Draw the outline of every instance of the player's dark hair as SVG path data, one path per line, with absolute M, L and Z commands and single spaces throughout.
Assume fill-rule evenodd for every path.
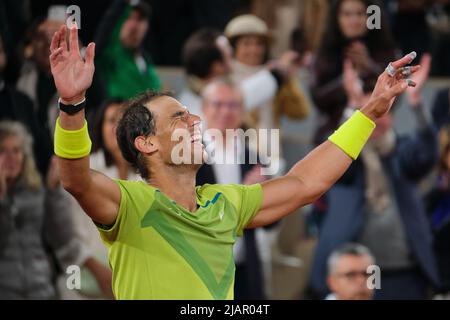
M 136 137 L 153 135 L 156 133 L 155 116 L 145 105 L 155 99 L 160 97 L 167 96 L 171 97 L 171 93 L 147 91 L 140 94 L 135 98 L 129 101 L 126 106 L 123 116 L 119 122 L 116 132 L 119 147 L 124 158 L 133 165 L 133 166 L 145 180 L 149 178 L 149 172 L 144 158 L 134 144 Z

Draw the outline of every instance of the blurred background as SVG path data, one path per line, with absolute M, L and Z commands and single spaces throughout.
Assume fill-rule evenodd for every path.
M 371 140 L 358 159 L 332 189 L 319 200 L 271 226 L 246 232 L 235 246 L 236 273 L 235 298 L 240 299 L 450 299 L 450 0 L 335 0 L 131 0 L 97 1 L 1 0 L 0 5 L 0 299 L 112 299 L 111 276 L 106 251 L 93 224 L 74 200 L 61 188 L 53 152 L 53 128 L 58 113 L 57 96 L 48 61 L 51 36 L 72 16 L 66 9 L 73 4 L 79 7 L 80 48 L 96 42 L 95 74 L 92 87 L 87 91 L 87 115 L 93 142 L 91 167 L 114 178 L 140 179 L 121 155 L 115 139 L 115 127 L 122 114 L 126 100 L 145 90 L 171 91 L 193 113 L 200 113 L 209 128 L 227 129 L 250 128 L 280 129 L 281 148 L 278 155 L 281 169 L 273 176 L 280 175 L 325 139 L 355 110 L 366 103 L 377 77 L 390 62 L 412 51 L 418 52 L 414 64 L 421 64 L 422 69 L 411 77 L 417 84 L 395 102 L 392 114 L 381 119 Z M 257 183 L 267 179 L 258 166 L 243 168 L 232 182 L 218 172 L 226 168 L 201 168 L 197 183 Z M 381 289 L 368 289 L 366 268 L 374 263 L 381 269 Z M 81 289 L 69 290 L 67 268 L 72 265 L 80 266 Z M 229 79 L 211 87 L 206 96 L 202 90 L 218 79 Z

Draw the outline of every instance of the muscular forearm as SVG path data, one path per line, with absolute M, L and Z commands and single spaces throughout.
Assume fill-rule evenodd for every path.
M 375 127 L 375 121 L 385 115 L 390 109 L 395 98 L 406 90 L 409 85 L 415 85 L 415 83 L 401 78 L 395 78 L 385 71 L 378 78 L 377 83 L 368 102 L 360 111 L 356 111 L 328 140 L 315 149 L 299 162 L 283 177 L 267 181 L 262 184 L 263 196 L 261 207 L 259 212 L 248 226 L 253 227 L 262 226 L 273 222 L 294 211 L 302 205 L 312 202 L 329 189 L 345 172 L 351 164 L 353 159 L 356 159 Z M 398 69 L 410 63 L 416 57 L 414 52 L 392 63 L 391 68 Z M 412 74 L 417 71 L 420 67 L 416 66 L 411 69 Z
M 302 204 L 313 202 L 331 187 L 345 172 L 352 163 L 352 158 L 330 141 L 326 141 L 318 146 L 303 159 L 296 164 L 294 166 L 287 174 L 288 176 L 297 178 L 303 186 L 302 189 L 307 193 L 302 196 Z
M 84 191 L 88 190 L 91 179 L 89 164 L 89 157 L 87 156 L 79 159 L 66 159 L 59 157 L 58 160 L 61 182 L 64 188 L 73 195 L 79 194 Z M 61 128 L 68 130 L 79 130 L 85 125 L 85 114 L 83 110 L 73 115 L 70 115 L 61 111 L 59 119 Z M 65 101 L 64 103 L 69 103 Z
M 59 167 L 62 185 L 64 189 L 76 197 L 81 194 L 88 191 L 92 180 L 92 178 L 89 167 L 89 157 L 85 157 L 80 159 L 67 159 L 59 158 Z
M 247 227 L 251 228 L 264 226 L 275 222 L 305 205 L 313 202 L 329 189 L 345 172 L 352 162 L 352 158 L 330 141 L 326 141 L 317 147 L 312 151 L 303 159 L 296 164 L 285 176 L 262 183 L 263 191 L 263 203 L 258 214 Z
M 56 87 L 63 106 L 55 127 L 54 149 L 58 159 L 61 180 L 63 187 L 73 195 L 87 214 L 95 221 L 102 224 L 112 224 L 117 216 L 121 195 L 118 185 L 108 177 L 98 174 L 89 169 L 89 155 L 92 144 L 90 140 L 85 119 L 83 99 L 87 90 L 92 83 L 94 71 L 95 44 L 91 43 L 86 47 L 84 60 L 80 55 L 78 44 L 78 30 L 75 24 L 70 28 L 69 43 L 65 41 L 67 37 L 67 27 L 63 24 L 59 31 L 54 34 L 50 47 L 50 64 Z
M 302 206 L 310 203 L 316 200 L 332 186 L 347 170 L 367 139 L 373 127 L 364 115 L 357 114 L 356 117 L 351 119 L 338 130 L 337 135 L 335 134 L 308 154 L 305 158 L 300 161 L 283 177 L 276 179 L 270 180 L 262 184 L 263 190 L 263 201 L 260 212 L 251 223 L 249 227 L 256 227 L 263 226 L 278 220 L 289 214 Z M 352 139 L 354 136 L 355 141 L 345 139 L 350 137 Z M 366 125 L 363 121 L 367 121 Z
M 357 118 L 351 119 L 338 130 L 343 130 L 347 133 L 340 136 L 339 141 L 330 137 L 331 141 L 326 141 L 307 155 L 304 159 L 299 162 L 289 171 L 288 175 L 298 178 L 305 186 L 304 188 L 307 192 L 306 201 L 311 202 L 315 200 L 332 186 L 345 172 L 357 156 L 370 135 L 375 125 L 373 122 L 377 117 L 375 113 L 375 109 L 370 103 L 361 109 L 360 114 Z M 341 138 L 345 138 L 343 142 Z
M 120 191 L 117 185 L 109 178 L 90 169 L 89 157 L 90 143 L 87 134 L 87 129 L 84 125 L 85 121 L 82 110 L 80 112 L 72 116 L 61 112 L 60 127 L 73 132 L 76 134 L 75 139 L 82 143 L 78 146 L 73 144 L 73 136 L 71 143 L 66 141 L 65 149 L 61 149 L 67 153 L 60 153 L 58 158 L 61 181 L 64 188 L 75 197 L 82 208 L 92 219 L 98 223 L 110 225 L 114 222 L 118 211 L 118 206 L 120 202 Z M 64 146 L 64 137 L 58 143 L 55 134 L 55 146 L 59 143 Z M 76 133 L 79 128 L 83 128 L 82 135 Z

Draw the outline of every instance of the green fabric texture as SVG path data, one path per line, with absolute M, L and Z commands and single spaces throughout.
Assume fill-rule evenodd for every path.
M 118 216 L 114 225 L 107 230 L 99 226 L 100 235 L 109 249 L 109 261 L 113 271 L 113 290 L 117 299 L 233 299 L 234 275 L 233 245 L 237 235 L 242 235 L 243 230 L 259 210 L 262 200 L 262 187 L 258 184 L 249 186 L 237 185 L 205 185 L 197 188 L 197 203 L 200 207 L 194 212 L 190 212 L 177 204 L 157 189 L 143 182 L 116 180 L 121 190 L 121 202 Z
M 108 96 L 118 98 L 129 99 L 146 90 L 161 90 L 161 85 L 160 80 L 153 65 L 150 62 L 150 58 L 146 56 L 147 68 L 146 72 L 142 73 L 136 65 L 134 53 L 121 45 L 120 38 L 120 31 L 122 26 L 131 12 L 131 7 L 128 7 L 115 27 L 111 35 L 107 46 L 98 58 L 98 64 L 102 75 L 102 79 L 105 81 L 107 94 Z

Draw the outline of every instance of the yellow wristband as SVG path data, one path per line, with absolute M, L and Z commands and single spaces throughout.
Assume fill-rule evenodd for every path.
M 59 116 L 56 121 L 54 136 L 54 153 L 58 156 L 62 158 L 71 159 L 76 159 L 85 157 L 90 154 L 92 144 L 88 133 L 88 129 L 86 119 L 83 128 L 76 130 L 66 130 L 60 127 L 60 123 Z
M 359 154 L 372 133 L 376 125 L 373 121 L 357 109 L 350 118 L 339 127 L 328 139 L 350 156 L 352 159 L 356 160 Z

